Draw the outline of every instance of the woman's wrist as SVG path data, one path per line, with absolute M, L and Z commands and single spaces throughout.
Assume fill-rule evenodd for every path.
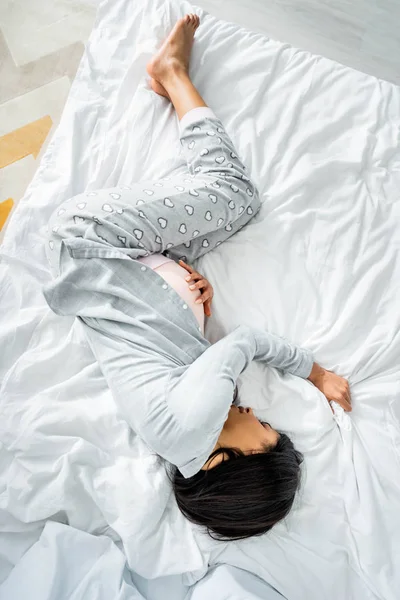
M 311 372 L 307 379 L 312 382 L 312 383 L 318 387 L 317 384 L 325 374 L 325 369 L 322 368 L 318 363 L 314 362 L 312 368 Z

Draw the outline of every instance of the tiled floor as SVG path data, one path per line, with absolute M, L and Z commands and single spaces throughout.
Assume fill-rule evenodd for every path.
M 0 193 L 0 242 L 8 219 L 16 204 L 23 195 L 38 166 L 42 154 L 60 118 L 67 96 L 84 48 L 84 44 L 90 33 L 95 15 L 95 7 L 93 2 L 82 0 L 50 0 L 0 0 Z
M 94 20 L 96 0 L 0 0 L 0 168 L 0 241 L 11 209 L 22 196 L 38 165 L 41 155 L 60 117 L 73 78 Z M 220 18 L 233 21 L 250 29 L 265 33 L 271 37 L 328 57 L 381 78 L 400 84 L 400 0 L 199 0 L 195 3 Z

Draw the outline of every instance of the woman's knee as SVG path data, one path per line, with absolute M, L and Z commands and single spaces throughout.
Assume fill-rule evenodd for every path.
M 260 209 L 261 205 L 260 195 L 257 187 L 249 180 L 249 184 L 247 188 L 246 187 L 246 192 L 249 196 L 250 198 L 250 205 L 253 210 L 253 214 L 257 213 Z
M 224 183 L 229 185 L 228 192 L 233 201 L 236 195 L 236 197 L 241 200 L 241 204 L 247 207 L 251 206 L 254 212 L 257 212 L 260 207 L 260 196 L 256 185 L 245 175 L 242 174 L 237 176 L 231 176 L 224 178 Z

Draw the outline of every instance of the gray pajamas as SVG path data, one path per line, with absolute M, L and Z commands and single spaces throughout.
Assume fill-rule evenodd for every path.
M 143 181 L 127 189 L 119 188 L 86 192 L 64 203 L 58 210 L 51 225 L 54 233 L 49 241 L 50 259 L 57 256 L 57 250 L 63 237 L 73 237 L 88 240 L 105 248 L 121 248 L 133 259 L 152 253 L 168 252 L 171 257 L 178 259 L 182 257 L 192 261 L 221 243 L 246 224 L 259 209 L 260 205 L 258 192 L 246 174 L 244 166 L 237 156 L 232 142 L 217 118 L 195 123 L 182 131 L 181 142 L 187 162 L 189 172 L 186 176 L 166 178 L 158 181 Z
M 86 192 L 67 201 L 55 212 L 49 225 L 50 235 L 47 245 L 47 252 L 55 279 L 43 292 L 51 308 L 58 314 L 77 316 L 82 322 L 89 342 L 121 412 L 131 426 L 155 452 L 179 467 L 185 477 L 196 473 L 206 461 L 216 442 L 230 407 L 237 378 L 251 360 L 256 359 L 303 377 L 308 377 L 313 361 L 311 353 L 269 333 L 241 326 L 212 347 L 202 335 L 194 315 L 176 292 L 156 272 L 134 259 L 153 253 L 164 252 L 177 259 L 182 257 L 190 262 L 217 246 L 246 224 L 260 208 L 259 196 L 220 121 L 213 115 L 188 121 L 181 131 L 181 142 L 188 166 L 188 175 L 138 183 L 133 186 Z

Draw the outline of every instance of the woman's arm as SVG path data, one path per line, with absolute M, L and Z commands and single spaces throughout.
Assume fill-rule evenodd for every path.
M 232 402 L 237 379 L 253 359 L 281 370 L 309 380 L 326 395 L 328 400 L 335 400 L 347 410 L 349 405 L 348 384 L 344 379 L 322 368 L 315 362 L 310 351 L 299 347 L 278 336 L 245 326 L 240 326 L 234 331 L 211 346 L 177 378 L 172 377 L 172 385 L 168 394 L 170 407 L 185 428 L 193 430 L 203 428 L 205 432 L 219 432 L 227 417 Z M 342 402 L 343 394 L 346 394 L 346 408 Z
M 314 362 L 312 354 L 310 351 L 292 344 L 283 338 L 266 332 L 253 330 L 253 334 L 255 337 L 257 349 L 254 356 L 254 360 L 259 360 L 284 371 L 308 379 L 312 383 L 324 394 L 328 401 L 335 401 L 346 411 L 351 411 L 351 399 L 348 381 L 336 374 L 321 367 L 318 363 Z
M 168 395 L 170 407 L 185 428 L 193 430 L 202 428 L 206 431 L 220 432 L 232 403 L 237 379 L 253 359 L 306 379 L 310 374 L 314 363 L 312 353 L 308 350 L 298 347 L 275 335 L 245 326 L 240 326 L 234 331 L 211 346 L 182 373 L 177 377 L 172 376 L 170 389 Z

